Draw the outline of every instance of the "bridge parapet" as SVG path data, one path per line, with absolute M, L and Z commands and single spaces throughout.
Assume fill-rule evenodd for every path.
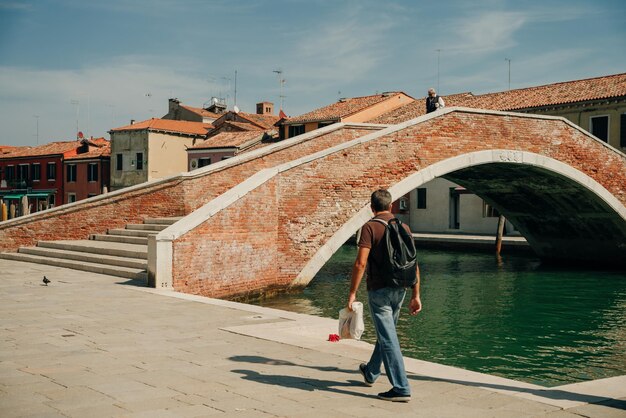
M 139 223 L 146 217 L 171 217 L 187 215 L 261 169 L 288 161 L 375 130 L 380 130 L 385 126 L 372 124 L 341 123 L 333 125 L 243 154 L 190 172 L 152 181 L 47 210 L 16 218 L 0 223 L 0 252 L 15 251 L 21 246 L 33 246 L 40 240 L 59 240 L 86 239 L 89 234 L 104 233 L 109 229 L 121 228 L 128 223 Z

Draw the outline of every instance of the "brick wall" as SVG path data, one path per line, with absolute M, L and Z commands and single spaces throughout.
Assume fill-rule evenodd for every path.
M 181 177 L 174 177 L 162 183 L 118 191 L 109 196 L 98 196 L 95 200 L 78 202 L 0 224 L 0 252 L 15 251 L 21 246 L 33 246 L 40 240 L 64 240 L 87 239 L 90 233 L 105 233 L 107 229 L 123 227 L 127 223 L 141 223 L 146 217 L 159 217 L 182 216 L 191 212 L 263 168 L 269 167 L 289 161 L 372 132 L 372 128 L 358 128 L 346 127 L 279 150 L 269 155 L 240 160 L 230 159 L 226 167 L 216 171 L 210 171 L 201 176 Z
M 567 164 L 593 178 L 618 199 L 622 205 L 626 204 L 626 158 L 562 121 L 505 115 L 458 112 L 446 114 L 326 156 L 279 173 L 264 186 L 251 191 L 241 199 L 174 242 L 173 286 L 177 290 L 216 297 L 238 297 L 265 290 L 287 287 L 307 263 L 338 229 L 369 203 L 369 196 L 374 189 L 393 186 L 410 175 L 441 161 L 467 153 L 494 149 L 517 150 L 547 156 Z
M 66 240 L 87 239 L 89 234 L 96 233 L 105 233 L 107 229 L 124 227 L 125 223 L 141 223 L 146 217 L 158 217 L 181 216 L 184 210 L 182 188 L 176 186 L 181 182 L 178 180 L 108 197 L 103 196 L 59 207 L 49 211 L 40 212 L 23 218 L 17 218 L 6 223 L 0 224 L 0 251 L 15 251 L 21 246 L 34 246 L 38 240 Z

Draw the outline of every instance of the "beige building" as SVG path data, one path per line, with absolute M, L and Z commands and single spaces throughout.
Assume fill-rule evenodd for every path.
M 281 128 L 280 132 L 281 138 L 290 138 L 338 122 L 366 122 L 381 115 L 414 102 L 416 101 L 411 97 L 402 92 L 387 92 L 380 94 L 350 98 L 342 98 L 337 102 L 332 104 L 292 118 L 285 119 L 281 124 Z
M 213 126 L 207 123 L 159 119 L 152 119 L 113 129 L 109 131 L 111 138 L 111 191 L 148 181 L 173 175 L 187 171 L 187 148 L 193 147 L 198 140 L 205 139 Z

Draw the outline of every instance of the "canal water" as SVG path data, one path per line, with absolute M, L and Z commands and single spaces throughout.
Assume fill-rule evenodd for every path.
M 626 272 L 592 271 L 578 268 L 548 267 L 530 255 L 507 255 L 498 261 L 493 254 L 465 252 L 450 252 L 421 249 L 419 258 L 422 275 L 421 297 L 424 311 L 412 318 L 404 307 L 398 326 L 398 331 L 405 356 L 547 386 L 554 386 L 626 374 Z M 356 247 L 347 245 L 340 249 L 322 269 L 307 288 L 296 294 L 286 294 L 256 302 L 264 306 L 326 317 L 336 318 L 347 297 L 351 267 L 356 254 Z M 374 342 L 376 337 L 367 311 L 364 341 Z M 368 306 L 364 281 L 359 290 L 358 298 Z

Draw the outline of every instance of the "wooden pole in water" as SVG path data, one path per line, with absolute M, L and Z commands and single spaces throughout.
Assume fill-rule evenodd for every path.
M 504 216 L 500 214 L 498 221 L 497 231 L 496 244 L 496 255 L 500 255 L 504 230 L 504 228 L 506 220 Z

